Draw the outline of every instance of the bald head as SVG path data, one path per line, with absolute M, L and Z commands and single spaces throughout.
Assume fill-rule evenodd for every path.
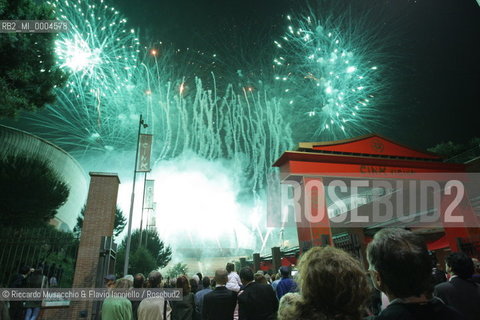
M 215 271 L 215 281 L 217 285 L 226 285 L 226 284 L 228 281 L 228 274 L 227 270 L 223 269 L 219 269 Z
M 149 280 L 150 287 L 155 288 L 160 287 L 161 282 L 162 280 L 162 276 L 160 272 L 156 271 L 151 271 L 148 277 L 148 282 Z

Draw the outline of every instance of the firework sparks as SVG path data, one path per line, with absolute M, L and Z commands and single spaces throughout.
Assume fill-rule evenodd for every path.
M 386 88 L 386 79 L 381 79 L 380 68 L 370 60 L 376 56 L 375 45 L 366 41 L 372 41 L 368 34 L 369 30 L 352 24 L 345 16 L 320 18 L 313 15 L 296 18 L 289 15 L 287 19 L 289 24 L 285 35 L 279 40 L 273 42 L 281 54 L 273 60 L 277 74 L 274 79 L 280 83 L 282 94 L 287 98 L 289 109 L 304 121 L 307 117 L 316 128 L 315 134 L 328 138 L 341 138 L 368 131 L 378 118 L 378 98 Z
M 63 88 L 56 88 L 57 101 L 40 112 L 24 115 L 30 122 L 29 128 L 38 134 L 57 143 L 70 152 L 84 152 L 89 149 L 109 151 L 117 149 L 123 144 L 127 144 L 135 134 L 130 125 L 138 118 L 138 110 L 128 107 L 138 101 L 142 91 L 136 90 L 136 83 L 134 77 L 139 75 L 137 71 L 139 50 L 139 41 L 134 30 L 126 28 L 126 19 L 114 8 L 101 1 L 56 0 L 49 2 L 58 18 L 69 22 L 71 31 L 57 34 L 56 45 L 57 64 L 69 74 L 67 85 Z

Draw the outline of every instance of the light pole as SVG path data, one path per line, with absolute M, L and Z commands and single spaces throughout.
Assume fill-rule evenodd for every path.
M 140 225 L 140 232 L 139 249 L 142 245 L 143 227 L 144 206 L 145 200 L 146 187 L 146 183 L 147 179 L 146 178 L 147 172 L 145 172 L 144 175 L 144 186 L 142 204 L 141 218 Z
M 133 184 L 131 198 L 130 210 L 129 214 L 128 229 L 126 249 L 125 254 L 124 271 L 124 275 L 127 275 L 128 273 L 129 258 L 131 242 L 131 233 L 133 214 L 134 203 L 135 193 L 135 186 L 137 169 L 138 159 L 138 155 L 140 140 L 141 128 L 147 128 L 148 126 L 144 121 L 141 114 L 140 117 L 137 138 L 137 144 L 135 158 L 135 163 L 133 179 Z

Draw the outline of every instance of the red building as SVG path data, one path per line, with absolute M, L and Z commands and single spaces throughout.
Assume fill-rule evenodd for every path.
M 386 227 L 399 227 L 408 228 L 424 237 L 430 250 L 435 251 L 439 261 L 443 261 L 443 256 L 450 251 L 462 250 L 477 258 L 480 253 L 479 228 L 480 214 L 471 203 L 480 203 L 479 179 L 473 173 L 468 173 L 469 167 L 464 164 L 447 163 L 437 155 L 412 149 L 375 134 L 371 134 L 351 139 L 338 141 L 317 143 L 300 143 L 297 151 L 286 151 L 273 165 L 280 168 L 282 183 L 290 184 L 297 205 L 295 210 L 300 252 L 312 246 L 331 244 L 343 248 L 357 256 L 365 262 L 364 255 L 366 245 L 378 229 Z

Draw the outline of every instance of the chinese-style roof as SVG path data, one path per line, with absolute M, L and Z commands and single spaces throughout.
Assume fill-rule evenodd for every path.
M 351 165 L 358 164 L 367 165 L 390 166 L 395 172 L 400 169 L 396 167 L 415 168 L 422 168 L 428 171 L 434 171 L 439 170 L 443 172 L 465 172 L 465 165 L 443 162 L 441 157 L 432 153 L 416 150 L 393 141 L 377 134 L 370 134 L 354 138 L 329 142 L 317 142 L 299 143 L 298 149 L 294 151 L 286 151 L 276 161 L 273 166 L 286 168 L 284 165 L 290 164 L 290 170 L 300 170 L 298 162 L 306 163 L 301 168 L 306 169 L 307 163 L 331 163 Z M 356 171 L 358 169 L 352 168 L 333 168 L 323 165 L 315 169 L 312 167 L 311 171 L 320 170 L 346 170 L 342 172 Z M 292 165 L 298 167 L 293 169 Z
M 319 142 L 299 143 L 299 151 L 314 152 L 349 155 L 370 156 L 377 156 L 382 158 L 386 157 L 391 158 L 398 158 L 402 159 L 440 161 L 441 157 L 435 154 L 427 152 L 415 150 L 388 139 L 377 134 L 370 134 L 354 138 L 329 142 Z

